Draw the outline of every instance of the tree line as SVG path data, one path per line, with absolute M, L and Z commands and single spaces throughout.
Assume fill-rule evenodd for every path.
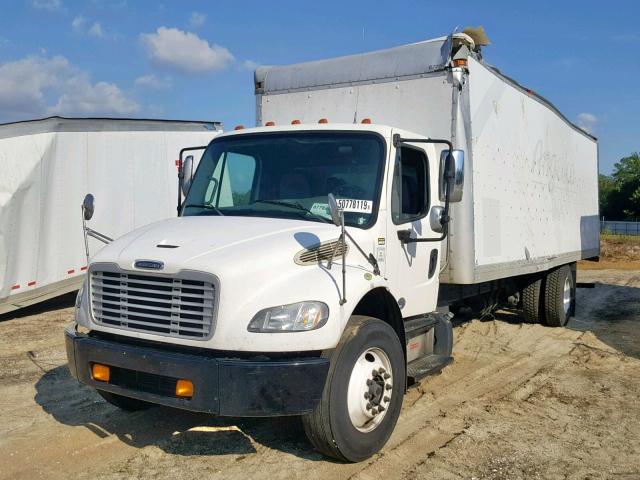
M 599 180 L 600 218 L 604 217 L 607 220 L 623 220 L 640 221 L 640 156 L 637 151 L 629 156 L 623 158 L 614 165 L 614 172 L 610 175 L 599 174 Z

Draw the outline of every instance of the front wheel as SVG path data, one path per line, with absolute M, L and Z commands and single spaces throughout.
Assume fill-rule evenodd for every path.
M 393 431 L 401 410 L 406 382 L 405 359 L 401 343 L 394 330 L 386 323 L 376 318 L 361 316 L 352 316 L 340 342 L 331 355 L 331 365 L 321 400 L 313 412 L 303 417 L 303 425 L 308 438 L 317 450 L 325 455 L 345 461 L 357 462 L 372 456 L 384 446 Z

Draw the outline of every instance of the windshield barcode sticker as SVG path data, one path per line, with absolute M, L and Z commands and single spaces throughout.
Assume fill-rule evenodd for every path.
M 368 200 L 352 199 L 336 199 L 337 201 L 338 207 L 347 212 L 352 212 L 372 214 L 373 202 Z

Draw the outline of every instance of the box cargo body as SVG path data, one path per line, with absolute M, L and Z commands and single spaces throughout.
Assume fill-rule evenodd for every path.
M 109 119 L 68 119 L 54 118 L 0 125 L 0 314 L 79 288 L 87 263 L 83 238 L 80 206 L 86 193 L 92 191 L 100 208 L 94 222 L 96 229 L 114 238 L 145 224 L 176 215 L 177 181 L 177 160 L 181 148 L 194 145 L 205 145 L 222 130 L 218 123 L 198 122 Z M 103 245 L 90 238 L 90 250 L 94 252 Z
M 279 125 L 298 120 L 302 123 L 315 123 L 324 117 L 330 122 L 360 122 L 365 119 L 435 138 L 452 139 L 453 146 L 466 152 L 464 193 L 462 202 L 452 205 L 448 257 L 440 275 L 443 283 L 471 284 L 544 270 L 599 254 L 598 203 L 598 152 L 596 139 L 571 123 L 551 104 L 476 58 L 469 56 L 464 78 L 449 65 L 452 36 L 381 51 L 281 67 L 262 67 L 256 71 L 257 121 L 259 125 L 271 121 Z

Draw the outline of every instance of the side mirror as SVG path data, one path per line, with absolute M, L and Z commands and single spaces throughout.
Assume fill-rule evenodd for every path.
M 332 220 L 336 226 L 341 226 L 342 222 L 341 219 L 341 213 L 337 201 L 332 193 L 328 193 L 328 203 Z
M 194 159 L 193 155 L 188 155 L 185 159 L 182 165 L 182 177 L 181 188 L 182 192 L 185 197 L 189 191 L 193 176 L 193 165 Z
M 460 202 L 463 196 L 464 176 L 464 150 L 452 150 L 451 155 L 452 163 L 451 167 L 454 173 L 453 184 L 452 182 L 450 193 L 450 203 Z M 446 162 L 449 155 L 449 150 L 444 150 L 441 152 L 440 165 L 439 196 L 441 201 L 445 202 L 445 189 L 446 185 L 444 176 L 446 169 Z
M 95 208 L 94 203 L 94 196 L 90 193 L 85 196 L 82 204 L 82 208 L 84 220 L 89 221 L 93 216 Z
M 442 233 L 444 226 L 442 220 L 444 209 L 442 206 L 436 206 L 431 207 L 429 218 L 430 226 L 433 231 L 437 233 Z

